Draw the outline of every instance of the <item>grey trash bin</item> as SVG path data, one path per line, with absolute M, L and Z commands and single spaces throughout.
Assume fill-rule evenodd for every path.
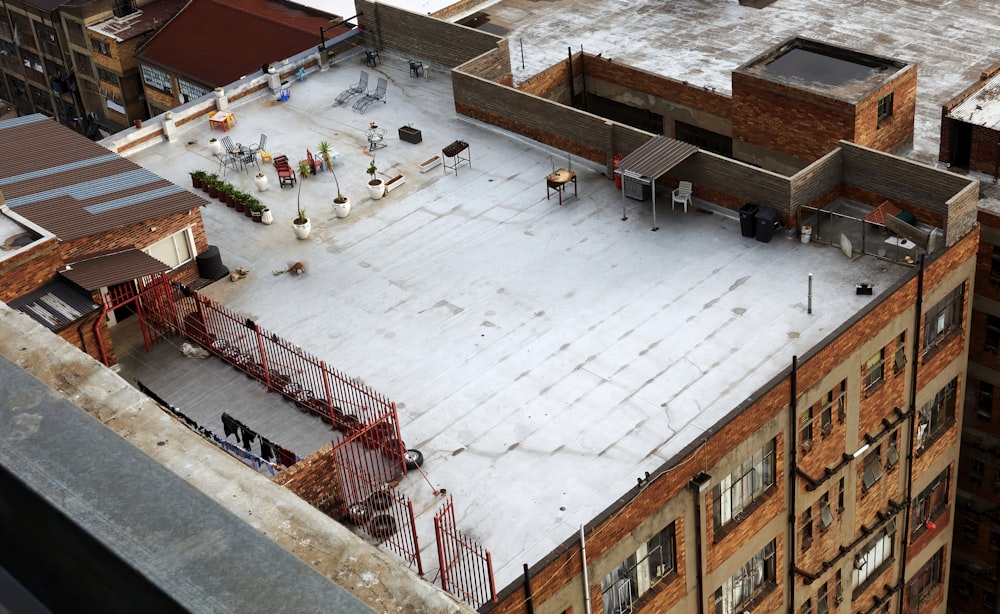
M 739 209 L 741 232 L 743 237 L 755 237 L 756 215 L 758 210 L 758 206 L 753 204 L 747 204 Z
M 764 207 L 757 212 L 756 221 L 756 240 L 763 242 L 769 242 L 773 236 L 774 231 L 779 223 L 777 220 L 777 210 L 770 207 Z

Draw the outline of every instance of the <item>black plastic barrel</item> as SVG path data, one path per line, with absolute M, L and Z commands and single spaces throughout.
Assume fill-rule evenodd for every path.
M 218 247 L 210 245 L 205 251 L 197 255 L 196 259 L 198 272 L 199 276 L 205 279 L 209 279 L 214 281 L 220 279 L 229 275 L 229 269 L 223 265 Z

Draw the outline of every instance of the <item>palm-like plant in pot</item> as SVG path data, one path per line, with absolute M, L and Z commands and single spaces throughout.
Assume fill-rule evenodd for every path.
M 304 239 L 308 238 L 311 228 L 309 220 L 306 216 L 306 213 L 301 203 L 301 192 L 302 182 L 298 181 L 297 208 L 297 217 L 293 221 L 293 231 L 298 239 Z
M 323 159 L 327 169 L 329 169 L 335 181 L 336 190 L 337 194 L 333 200 L 334 211 L 336 216 L 342 218 L 347 216 L 350 211 L 350 202 L 347 196 L 342 193 L 338 178 L 332 163 L 331 154 L 333 150 L 329 142 L 323 141 L 318 144 L 317 149 L 318 153 Z
M 375 200 L 380 199 L 384 194 L 385 189 L 384 182 L 376 176 L 377 168 L 373 157 L 366 172 L 370 175 L 370 179 L 368 182 L 368 189 L 370 197 Z

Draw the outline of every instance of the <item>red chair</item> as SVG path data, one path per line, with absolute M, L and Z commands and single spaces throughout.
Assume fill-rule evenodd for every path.
M 312 174 L 314 175 L 324 170 L 324 163 L 322 159 L 313 156 L 310 150 L 307 149 L 307 159 L 311 169 Z
M 291 186 L 295 186 L 296 180 L 295 171 L 291 168 L 286 155 L 278 155 L 273 158 L 273 164 L 278 174 L 280 187 Z

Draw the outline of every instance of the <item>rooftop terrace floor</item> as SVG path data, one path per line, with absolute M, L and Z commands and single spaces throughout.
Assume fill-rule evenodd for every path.
M 266 94 L 233 107 L 239 123 L 227 134 L 247 144 L 266 131 L 271 151 L 296 160 L 326 138 L 343 154 L 335 166 L 341 186 L 354 202 L 349 218 L 333 216 L 334 177 L 327 172 L 301 182 L 301 198 L 314 228 L 309 240 L 296 241 L 291 228 L 298 190 L 277 188 L 275 170 L 264 165 L 273 187 L 258 195 L 274 211 L 274 225 L 253 224 L 216 201 L 203 209 L 206 232 L 229 268 L 247 267 L 251 274 L 240 282 L 219 281 L 203 291 L 397 401 L 405 443 L 424 452 L 427 479 L 454 496 L 458 526 L 492 551 L 500 587 L 519 577 L 522 563 L 537 561 L 636 484 L 636 478 L 657 468 L 865 305 L 907 271 L 869 256 L 848 260 L 838 249 L 803 243 L 780 232 L 768 243 L 742 237 L 737 217 L 699 199 L 687 213 L 670 210 L 669 198 L 660 197 L 654 233 L 650 203 L 628 200 L 625 222 L 621 192 L 590 162 L 571 160 L 579 177 L 579 197 L 546 200 L 545 175 L 569 163 L 563 153 L 455 115 L 446 74 L 432 69 L 428 79 L 410 77 L 405 59 L 383 52 L 384 63 L 374 71 L 389 78 L 388 100 L 363 114 L 331 105 L 335 94 L 358 79 L 357 57 L 293 85 L 289 102 L 279 103 Z M 130 159 L 181 185 L 190 186 L 188 171 L 216 167 L 206 148 L 208 121 L 189 123 L 180 140 L 159 143 L 130 155 Z M 388 146 L 376 152 L 380 175 L 406 174 L 406 183 L 377 202 L 364 194 L 370 153 L 363 133 L 372 119 L 389 129 Z M 430 518 L 441 500 L 418 474 L 410 473 L 399 486 L 414 500 L 426 568 L 436 567 Z M 417 165 L 459 137 L 470 144 L 471 166 L 418 173 Z M 423 131 L 423 142 L 415 146 L 395 139 L 395 127 L 411 122 Z M 271 275 L 297 260 L 307 265 L 305 276 Z M 230 172 L 227 178 L 253 192 L 252 174 Z M 814 309 L 807 314 L 807 274 L 814 274 Z M 190 382 L 180 379 L 175 390 L 153 387 L 169 401 Z M 306 445 L 274 436 L 275 441 L 304 455 Z M 873 283 L 875 296 L 855 295 L 857 282 Z

